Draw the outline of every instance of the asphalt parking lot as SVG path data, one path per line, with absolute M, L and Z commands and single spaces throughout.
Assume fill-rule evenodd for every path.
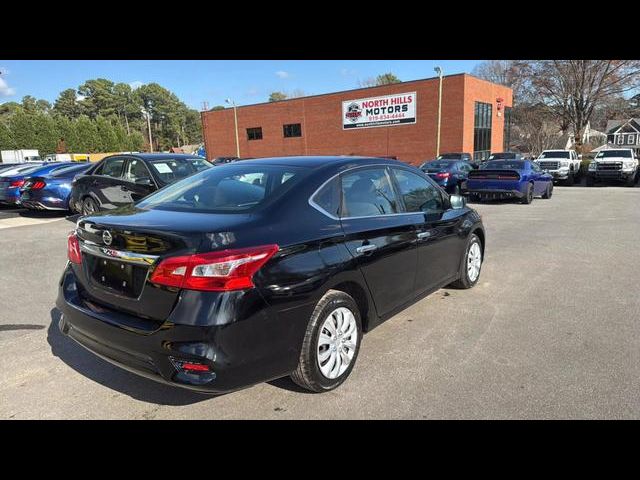
M 58 333 L 55 305 L 57 283 L 66 260 L 66 235 L 73 227 L 73 218 L 0 209 L 0 361 L 0 418 L 31 419 L 232 419 L 298 419 L 571 418 L 640 418 L 640 298 L 638 294 L 640 255 L 640 188 L 606 187 L 556 187 L 552 200 L 536 199 L 530 206 L 513 203 L 473 204 L 484 218 L 488 244 L 480 283 L 470 291 L 443 289 L 411 307 L 366 335 L 352 376 L 337 390 L 320 395 L 303 392 L 286 378 L 216 398 L 165 386 L 130 374 L 98 358 Z

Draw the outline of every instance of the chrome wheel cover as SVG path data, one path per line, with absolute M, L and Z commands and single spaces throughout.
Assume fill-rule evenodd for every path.
M 352 361 L 355 355 L 358 337 L 357 323 L 352 311 L 344 307 L 339 307 L 332 311 L 326 318 L 320 330 L 317 348 L 317 357 L 318 365 L 323 376 L 329 379 L 335 379 L 342 375 L 348 368 Z
M 467 260 L 467 272 L 468 278 L 471 282 L 475 282 L 479 276 L 480 272 L 482 259 L 482 255 L 480 247 L 478 243 L 474 242 L 469 249 Z

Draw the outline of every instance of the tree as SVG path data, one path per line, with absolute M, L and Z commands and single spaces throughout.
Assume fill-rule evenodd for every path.
M 531 62 L 531 85 L 536 96 L 559 121 L 564 130 L 570 126 L 577 139 L 581 138 L 584 129 L 598 107 L 611 98 L 622 95 L 640 86 L 640 61 L 636 60 L 544 60 Z
M 514 107 L 521 103 L 529 100 L 530 93 L 529 89 L 530 85 L 531 71 L 529 62 L 520 60 L 489 60 L 479 64 L 472 70 L 472 74 L 480 78 L 491 82 L 509 87 L 513 90 L 513 101 Z
M 401 81 L 394 73 L 386 72 L 388 73 L 381 74 L 374 78 L 368 78 L 364 80 L 359 82 L 359 87 L 369 87 L 387 85 L 398 83 L 401 83 Z
M 270 94 L 269 98 L 269 102 L 273 102 L 280 101 L 287 99 L 288 97 L 286 93 L 278 91 L 275 91 Z
M 56 113 L 65 117 L 75 119 L 81 114 L 81 106 L 78 102 L 77 97 L 77 90 L 70 88 L 61 92 L 54 103 L 53 110 Z
M 514 124 L 512 132 L 515 141 L 512 143 L 518 143 L 521 149 L 537 157 L 544 149 L 558 148 L 564 148 L 564 145 L 558 145 L 562 138 L 554 116 L 545 105 L 541 104 L 529 105 L 531 104 L 524 104 L 512 112 Z
M 12 133 L 8 125 L 1 121 L 0 122 L 0 150 L 16 149 Z
M 225 107 L 221 105 L 217 105 L 210 109 L 210 111 L 215 111 L 224 110 L 225 108 Z

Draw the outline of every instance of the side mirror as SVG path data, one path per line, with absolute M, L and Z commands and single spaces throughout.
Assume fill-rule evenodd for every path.
M 450 198 L 450 204 L 452 209 L 460 209 L 464 208 L 466 204 L 466 200 L 463 196 L 459 195 L 451 195 Z
M 150 186 L 152 185 L 152 180 L 148 177 L 140 177 L 135 180 L 135 184 L 139 185 Z

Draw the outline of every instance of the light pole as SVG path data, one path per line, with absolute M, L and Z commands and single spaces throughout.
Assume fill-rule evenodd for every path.
M 439 78 L 439 84 L 438 105 L 437 128 L 436 154 L 436 159 L 439 155 L 440 149 L 440 143 L 441 121 L 442 97 L 443 73 L 441 67 L 437 66 L 434 69 L 437 74 L 438 74 Z
M 149 143 L 150 153 L 153 153 L 153 144 L 150 119 L 150 114 L 148 110 L 143 107 L 142 110 L 146 118 L 147 122 L 148 129 Z
M 236 155 L 239 159 L 240 155 L 239 138 L 238 130 L 237 111 L 237 107 L 235 103 L 235 102 L 228 98 L 225 102 L 233 106 L 234 114 L 235 129 L 236 149 Z

